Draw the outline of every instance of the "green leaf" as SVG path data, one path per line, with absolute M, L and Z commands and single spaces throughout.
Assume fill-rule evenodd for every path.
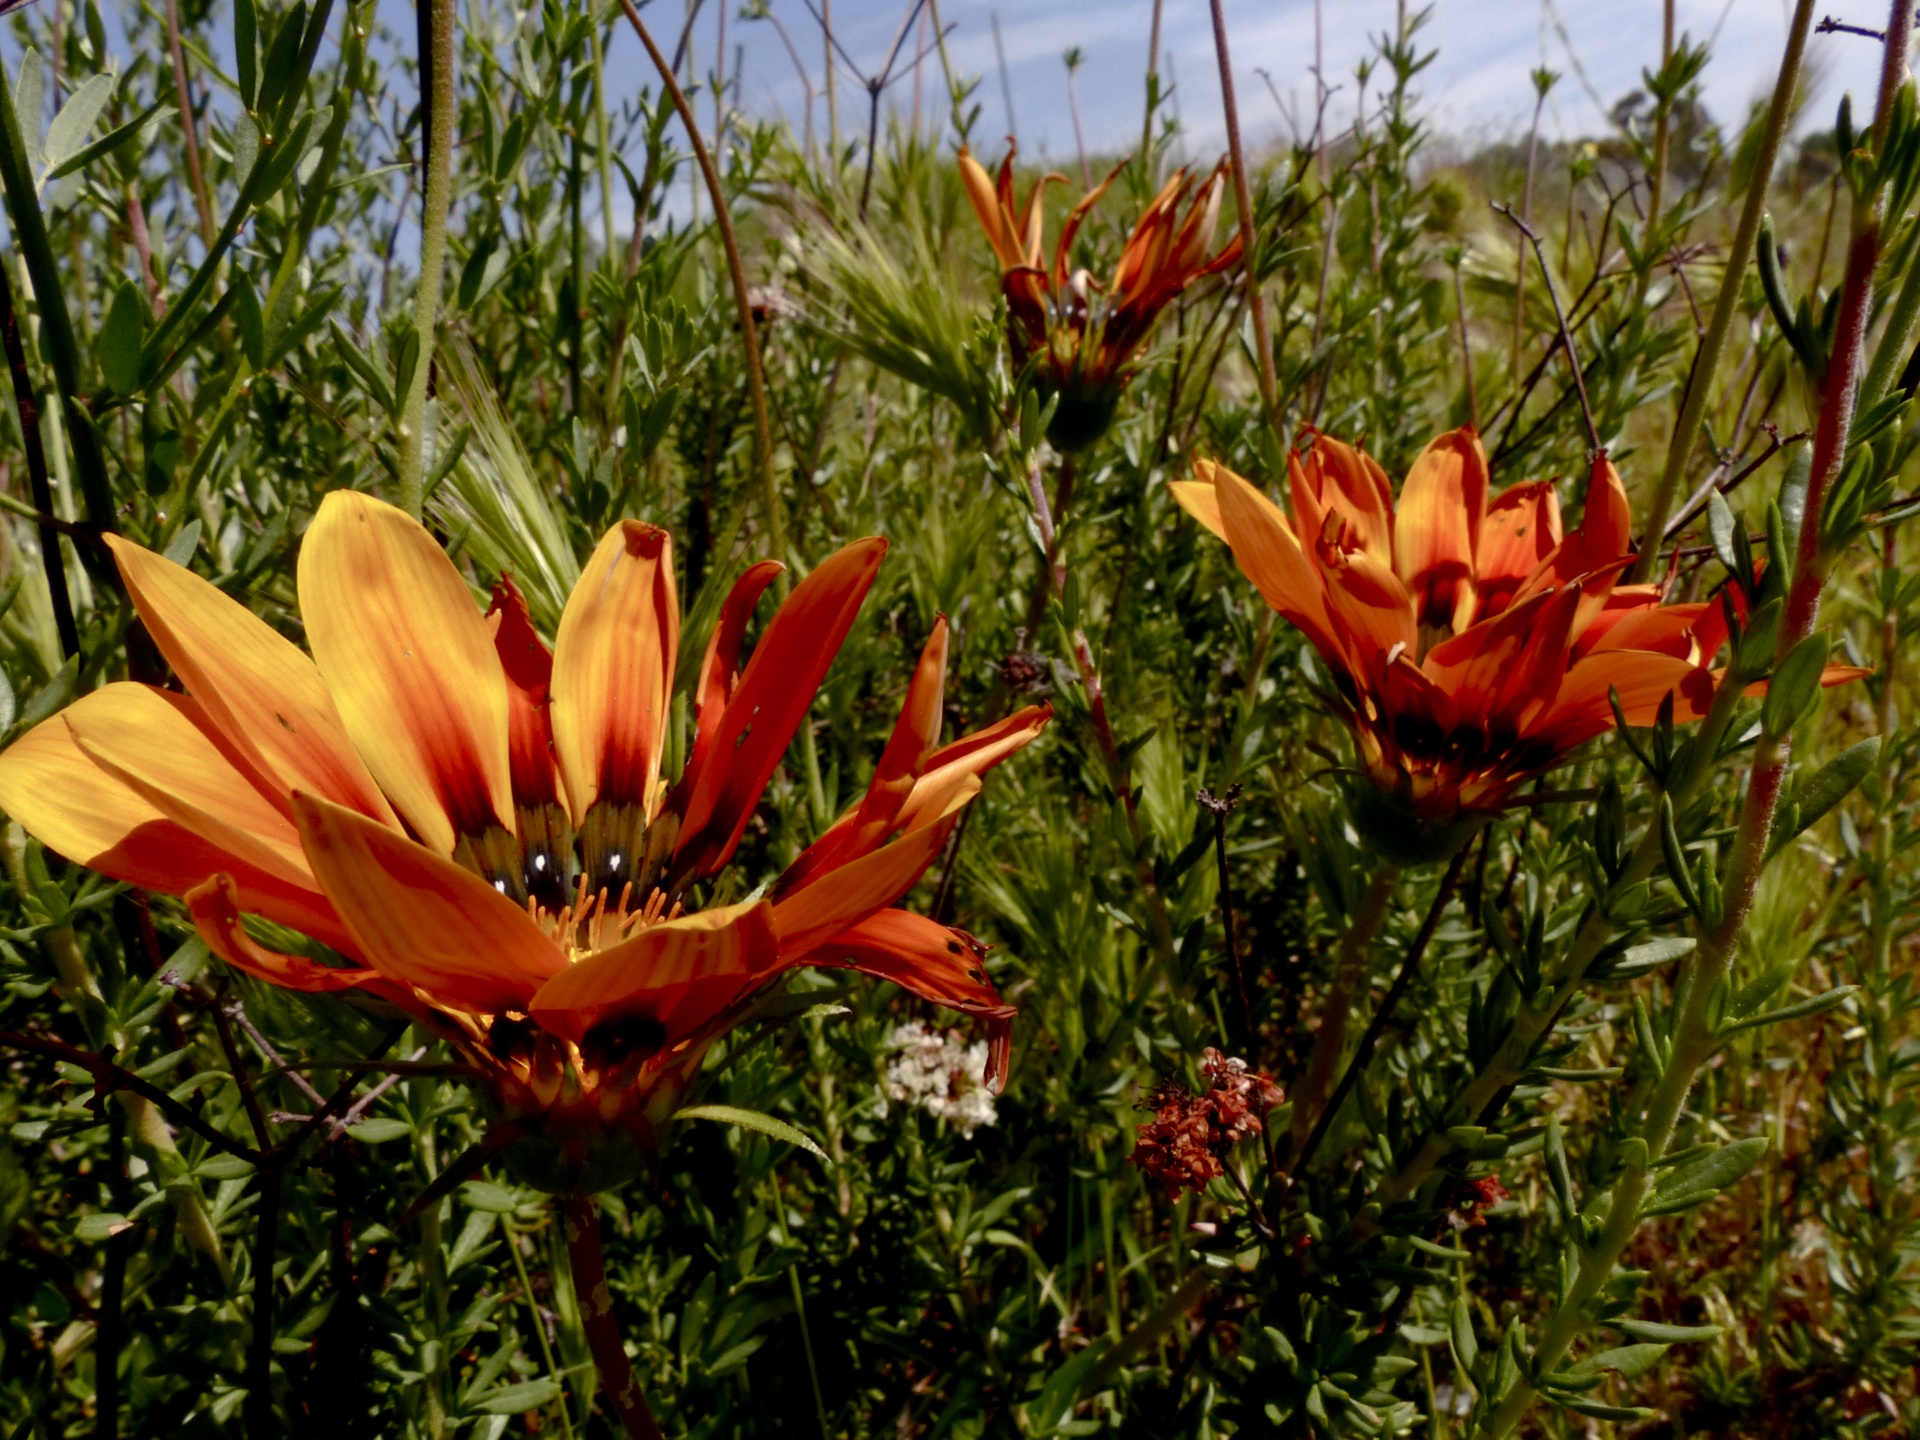
M 363 1143 L 373 1145 L 387 1142 L 412 1134 L 412 1127 L 408 1122 L 389 1118 L 372 1118 L 348 1127 L 347 1133 Z
M 44 97 L 44 86 L 41 56 L 36 48 L 29 47 L 22 56 L 15 86 L 15 110 L 30 169 L 37 172 L 41 166 L 42 109 Z
M 1477 1362 L 1479 1352 L 1473 1329 L 1470 1311 L 1465 1297 L 1457 1297 L 1454 1302 L 1449 1313 L 1449 1336 L 1457 1363 L 1466 1371 L 1471 1371 Z
M 1690 937 L 1672 937 L 1649 941 L 1627 949 L 1617 962 L 1607 969 L 1608 978 L 1615 979 L 1637 976 L 1672 963 L 1690 953 L 1697 947 L 1697 941 Z
M 1820 1014 L 1837 1006 L 1857 992 L 1858 986 L 1841 986 L 1797 1003 L 1745 1019 L 1723 1027 L 1719 1033 L 1724 1036 L 1759 1027 Z
M 785 1121 L 758 1111 L 721 1104 L 708 1104 L 682 1108 L 677 1114 L 680 1119 L 705 1119 L 753 1130 L 775 1139 L 802 1147 L 823 1160 L 828 1158 L 825 1152 L 805 1133 Z
M 236 122 L 232 143 L 231 181 L 244 194 L 248 180 L 259 157 L 260 143 L 259 130 L 251 117 L 242 115 Z
M 254 0 L 235 0 L 235 48 L 237 73 L 242 104 L 249 109 L 254 108 L 257 91 L 258 57 L 258 37 L 257 12 Z
M 1815 634 L 1801 640 L 1776 667 L 1763 706 L 1762 721 L 1768 735 L 1784 736 L 1810 711 L 1818 698 L 1821 674 L 1828 659 L 1828 643 L 1824 635 Z
M 1718 1192 L 1735 1183 L 1747 1173 L 1767 1151 L 1770 1142 L 1764 1137 L 1753 1137 L 1718 1147 L 1699 1160 L 1666 1172 L 1653 1190 L 1646 1213 L 1652 1213 L 1652 1207 L 1701 1191 Z
M 136 137 L 159 112 L 166 102 L 157 100 L 136 118 L 114 129 L 61 162 L 52 165 L 47 174 L 47 182 L 53 182 L 78 171 L 116 151 Z
M 501 1388 L 469 1402 L 469 1408 L 480 1413 L 492 1415 L 512 1415 L 524 1413 L 550 1404 L 562 1394 L 562 1387 L 556 1379 L 543 1378 Z
M 188 566 L 197 551 L 202 530 L 202 522 L 197 518 L 187 522 L 164 549 L 164 557 L 177 565 Z
M 121 397 L 130 396 L 138 390 L 147 317 L 146 305 L 136 285 L 123 283 L 114 296 L 95 342 L 96 359 L 108 387 Z
M 20 713 L 17 722 L 22 728 L 30 728 L 56 713 L 72 700 L 77 690 L 79 674 L 79 660 L 77 656 L 69 658 L 49 681 L 35 692 Z
M 132 1223 L 124 1215 L 110 1212 L 95 1212 L 81 1217 L 74 1227 L 74 1237 L 84 1243 L 99 1243 L 129 1228 Z
M 470 1208 L 491 1213 L 511 1213 L 519 1207 L 519 1201 L 514 1192 L 504 1187 L 475 1179 L 461 1186 L 461 1196 Z
M 1716 488 L 1708 493 L 1707 514 L 1710 539 L 1714 553 L 1730 575 L 1739 575 L 1739 567 L 1734 548 L 1734 538 L 1737 522 L 1728 504 Z
M 1585 1386 L 1597 1381 L 1604 1373 L 1613 1372 L 1627 1379 L 1637 1378 L 1658 1363 L 1669 1347 L 1663 1343 L 1639 1343 L 1600 1352 L 1566 1369 L 1547 1376 L 1544 1385 Z
M 1830 761 L 1811 776 L 1795 783 L 1790 800 L 1795 812 L 1792 823 L 1778 825 L 1768 842 L 1768 855 L 1775 853 L 1831 811 L 1876 767 L 1881 746 L 1881 737 L 1873 736 L 1856 743 Z
M 233 279 L 231 293 L 235 297 L 234 316 L 240 333 L 243 351 L 250 366 L 257 372 L 266 370 L 266 350 L 263 318 L 257 295 L 248 277 L 244 275 L 238 275 Z
M 1628 1319 L 1620 1319 L 1606 1322 L 1612 1327 L 1639 1340 L 1669 1344 L 1707 1341 L 1717 1338 L 1724 1333 L 1723 1327 L 1716 1325 L 1682 1326 Z
M 47 129 L 41 163 L 49 170 L 57 168 L 80 153 L 112 94 L 116 81 L 112 74 L 96 74 L 81 83 L 55 117 Z

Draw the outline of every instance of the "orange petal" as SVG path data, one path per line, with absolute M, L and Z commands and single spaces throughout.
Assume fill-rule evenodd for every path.
M 766 629 L 720 721 L 709 751 L 683 775 L 684 810 L 672 877 L 676 884 L 713 874 L 729 860 L 754 809 L 852 625 L 888 546 L 884 538 L 868 537 L 834 553 L 795 588 Z
M 652 1020 L 664 1029 L 666 1046 L 685 1038 L 773 968 L 779 953 L 771 905 L 762 899 L 651 924 L 620 944 L 577 960 L 541 986 L 527 1013 L 545 1029 L 577 1044 L 597 1025 L 639 1019 Z
M 220 871 L 187 892 L 185 896 L 197 931 L 210 950 L 233 966 L 260 979 L 285 988 L 314 993 L 344 990 L 378 978 L 376 971 L 364 968 L 329 967 L 306 957 L 270 950 L 254 941 L 241 926 L 242 896 L 232 876 Z
M 1168 481 L 1167 489 L 1177 504 L 1218 538 L 1225 542 L 1227 537 L 1221 516 L 1216 487 L 1211 481 Z
M 830 871 L 779 899 L 773 908 L 782 956 L 789 959 L 809 952 L 824 941 L 892 904 L 909 891 L 939 855 L 961 810 L 981 788 L 977 777 L 963 776 L 952 786 L 940 810 L 892 843 Z
M 1412 466 L 1401 493 L 1394 528 L 1395 569 L 1414 597 L 1418 625 L 1444 634 L 1457 633 L 1469 625 L 1475 609 L 1476 549 L 1487 501 L 1488 469 L 1484 450 L 1472 427 L 1464 427 L 1433 439 Z
M 487 615 L 493 622 L 494 643 L 506 677 L 509 708 L 509 761 L 512 792 L 517 805 L 531 807 L 554 802 L 558 797 L 552 747 L 551 704 L 552 655 L 533 625 L 524 597 L 509 576 L 503 576 L 496 585 Z
M 1053 717 L 1050 705 L 1028 707 L 994 724 L 933 751 L 894 821 L 898 829 L 916 829 L 928 822 L 927 817 L 942 808 L 953 784 L 961 777 L 983 775 L 1035 739 Z
M 110 533 L 104 536 L 146 629 L 226 747 L 291 814 L 284 797 L 301 788 L 396 826 L 398 821 L 351 740 L 319 670 L 305 653 L 207 581 L 160 555 Z
M 1604 451 L 1593 460 L 1581 524 L 1568 535 L 1553 559 L 1554 572 L 1563 580 L 1572 579 L 1632 557 L 1632 525 L 1629 501 L 1621 477 Z
M 1323 581 L 1279 507 L 1229 468 L 1201 460 L 1194 465 L 1197 479 L 1213 482 L 1226 538 L 1242 571 L 1274 609 L 1304 633 L 1331 661 L 1346 654 L 1329 614 Z
M 1710 663 L 1728 635 L 1722 605 L 1718 600 L 1665 606 L 1651 605 L 1622 613 L 1589 648 L 1588 654 L 1620 649 L 1659 652 L 1697 664 Z
M 524 1010 L 541 984 L 566 967 L 562 953 L 526 912 L 479 877 L 410 840 L 316 797 L 294 796 L 296 817 L 313 871 L 370 964 L 384 976 L 411 987 L 436 1007 L 485 1014 Z
M 1288 455 L 1291 498 L 1295 522 L 1302 536 L 1320 536 L 1327 513 L 1339 514 L 1347 523 L 1349 542 L 1385 566 L 1393 565 L 1393 505 L 1390 485 L 1384 472 L 1368 455 L 1329 437 L 1317 436 L 1304 458 L 1296 453 Z
M 232 873 L 243 908 L 318 938 L 338 949 L 351 950 L 353 941 L 316 886 L 298 887 L 241 861 L 209 840 L 169 818 L 121 780 L 103 770 L 78 747 L 63 712 L 40 724 L 0 754 L 0 808 L 55 853 L 117 880 L 161 893 L 181 895 L 221 870 Z
M 964 188 L 999 263 L 1003 269 L 1024 263 L 1024 256 L 1011 239 L 1007 219 L 992 181 L 983 168 L 963 146 L 959 156 L 959 166 Z
M 650 808 L 658 775 L 679 640 L 679 611 L 673 572 L 671 539 L 664 529 L 624 520 L 605 535 L 569 599 L 556 636 L 552 692 L 555 751 L 576 826 L 597 799 Z
M 905 910 L 883 909 L 825 941 L 793 963 L 854 969 L 898 984 L 929 1001 L 956 1010 L 997 1019 L 1009 1018 L 1018 1011 L 1003 1001 L 984 972 L 981 947 L 966 934 Z
M 1412 599 L 1391 567 L 1364 550 L 1346 548 L 1343 539 L 1347 522 L 1337 513 L 1329 513 L 1314 555 L 1323 577 L 1327 605 L 1354 661 L 1364 665 L 1374 656 L 1391 652 L 1397 647 L 1412 651 L 1418 642 Z
M 939 617 L 920 657 L 895 726 L 862 800 L 795 860 L 778 880 L 781 890 L 792 889 L 817 872 L 874 849 L 892 833 L 901 810 L 913 790 L 938 739 L 942 722 L 948 627 L 945 615 Z
M 458 571 L 426 530 L 400 510 L 355 491 L 333 491 L 325 497 L 300 549 L 297 571 L 299 596 L 310 645 L 356 746 L 400 814 L 430 849 L 449 855 L 459 835 L 478 835 L 494 824 L 514 830 L 508 747 L 508 686 L 488 627 Z
M 1666 697 L 1672 693 L 1676 723 L 1701 718 L 1710 706 L 1716 682 L 1709 670 L 1674 657 L 1641 651 L 1618 650 L 1601 652 L 1575 662 L 1551 708 L 1536 721 L 1528 736 L 1559 755 L 1610 729 L 1615 724 L 1609 700 L 1609 688 L 1617 690 L 1626 722 L 1634 727 L 1653 724 Z
M 191 699 L 132 682 L 117 682 L 85 696 L 61 713 L 78 747 L 92 761 L 163 814 L 239 860 L 300 889 L 318 890 L 292 823 L 227 757 L 207 734 L 199 707 Z
M 1478 619 L 1486 619 L 1501 612 L 1512 602 L 1516 594 L 1563 538 L 1557 491 L 1550 481 L 1531 481 L 1509 487 L 1489 505 L 1481 527 L 1477 556 Z
M 737 686 L 739 674 L 739 652 L 745 631 L 764 589 L 787 567 L 774 560 L 761 560 L 741 575 L 726 596 L 705 654 L 696 687 L 696 735 L 685 771 L 698 769 L 717 734 L 723 714 Z

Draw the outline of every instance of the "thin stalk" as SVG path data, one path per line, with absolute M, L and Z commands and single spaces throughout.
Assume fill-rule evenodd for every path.
M 39 410 L 19 330 L 10 278 L 4 263 L 0 263 L 0 342 L 4 348 L 15 397 L 34 506 L 41 516 L 50 518 L 55 514 L 51 483 L 42 438 Z M 63 656 L 71 660 L 80 653 L 80 643 L 58 531 L 44 519 L 37 528 L 41 559 Z
M 1546 1034 L 1615 933 L 1610 911 L 1616 900 L 1650 878 L 1663 855 L 1658 817 L 1650 820 L 1617 877 L 1595 901 L 1565 956 L 1545 971 L 1539 996 L 1522 1001 L 1505 1039 L 1394 1176 L 1377 1187 L 1373 1198 L 1385 1209 L 1413 1195 L 1454 1147 L 1446 1127 L 1462 1123 L 1484 1123 L 1503 1094 L 1521 1079 L 1541 1037 Z M 1676 812 L 1683 811 L 1711 773 L 1723 739 L 1744 695 L 1746 681 L 1730 676 L 1723 680 L 1695 737 L 1688 768 L 1669 793 Z M 1356 1226 L 1356 1235 L 1370 1227 Z
M 1530 1363 L 1499 1403 L 1484 1430 L 1494 1440 L 1509 1433 L 1529 1412 L 1538 1394 L 1527 1374 L 1551 1374 L 1589 1324 L 1588 1312 L 1638 1228 L 1653 1165 L 1665 1154 L 1698 1073 L 1719 1048 L 1715 1017 L 1717 991 L 1727 977 L 1754 902 L 1791 751 L 1791 734 L 1766 732 L 1758 742 L 1723 889 L 1724 912 L 1695 952 L 1667 1059 L 1650 1098 L 1637 1142 L 1623 1148 L 1624 1169 L 1612 1189 L 1606 1222 L 1598 1241 L 1581 1249 L 1579 1265 L 1564 1297 L 1542 1330 Z M 1855 221 L 1832 360 L 1823 395 L 1796 576 L 1777 643 L 1776 662 L 1812 633 L 1829 558 L 1818 539 L 1824 485 L 1840 467 L 1857 388 L 1873 273 L 1878 261 L 1879 195 Z M 1888 28 L 1875 139 L 1883 143 L 1895 95 L 1903 78 L 1914 18 L 1908 0 L 1893 0 Z
M 1199 804 L 1213 816 L 1218 885 L 1223 927 L 1223 941 L 1233 974 L 1242 1023 L 1243 1046 L 1250 1063 L 1258 1065 L 1258 1033 L 1237 932 L 1227 842 L 1227 816 L 1237 805 L 1240 786 L 1231 786 L 1223 796 L 1216 798 L 1204 789 L 1199 792 Z
M 275 1165 L 261 1171 L 253 1264 L 253 1309 L 247 1356 L 247 1396 L 244 1406 L 244 1425 L 250 1440 L 278 1440 L 286 1433 L 275 1419 L 271 1382 L 274 1329 L 274 1271 L 276 1262 L 283 1175 L 282 1167 Z
M 1306 1071 L 1293 1090 L 1292 1153 L 1300 1153 L 1332 1087 L 1346 1043 L 1347 1030 L 1355 1000 L 1367 977 L 1372 942 L 1385 918 L 1400 877 L 1400 868 L 1383 860 L 1349 918 L 1326 997 L 1320 1004 L 1321 1023 Z
M 451 200 L 451 165 L 455 139 L 456 25 L 454 0 L 423 0 L 431 5 L 430 54 L 421 56 L 421 70 L 428 90 L 429 118 L 426 146 L 419 280 L 415 306 L 415 326 L 420 349 L 401 414 L 398 486 L 401 507 L 418 520 L 423 509 L 424 453 L 427 389 L 434 355 L 446 253 L 446 229 Z
M 126 1340 L 125 1297 L 128 1252 L 141 1232 L 137 1226 L 107 1237 L 95 1345 L 95 1434 L 98 1440 L 119 1440 L 121 1399 L 119 1361 Z M 126 1181 L 125 1116 L 116 1107 L 109 1122 L 109 1161 L 115 1198 L 125 1212 L 131 1201 Z
M 768 528 L 769 547 L 775 556 L 784 558 L 786 547 L 784 513 L 773 457 L 773 444 L 761 354 L 749 294 L 749 285 L 721 179 L 701 135 L 689 103 L 668 62 L 645 25 L 633 0 L 620 0 L 623 9 L 659 73 L 685 129 L 716 210 L 716 216 L 734 290 L 756 432 L 756 447 Z
M 605 97 L 604 74 L 604 44 L 597 20 L 591 30 L 597 161 L 602 207 L 603 252 L 602 263 L 610 266 L 617 247 L 612 202 L 613 197 L 609 116 Z
M 11 82 L 4 66 L 0 66 L 0 187 L 39 310 L 41 346 L 53 372 L 71 454 L 78 473 L 88 520 L 101 530 L 113 529 L 115 507 L 103 455 L 82 393 L 83 364 L 58 269 L 26 154 Z
M 1653 162 L 1649 180 L 1649 195 L 1646 219 L 1642 231 L 1643 236 L 1650 241 L 1658 230 L 1669 156 L 1672 103 L 1663 100 L 1657 108 Z M 1663 11 L 1663 31 L 1661 60 L 1662 72 L 1671 62 L 1674 48 L 1675 28 L 1675 0 L 1665 0 Z M 1652 264 L 1650 258 L 1641 285 L 1641 295 L 1644 299 L 1646 283 L 1651 274 Z
M 838 115 L 834 49 L 835 41 L 832 28 L 831 0 L 820 0 L 820 22 L 822 27 L 825 71 L 824 80 L 824 96 L 828 127 L 829 161 L 836 171 L 840 162 L 840 136 Z
M 1153 121 L 1159 102 L 1159 60 L 1164 0 L 1153 0 L 1146 72 L 1146 101 L 1143 117 L 1140 157 L 1145 183 L 1143 193 L 1151 195 L 1155 188 L 1156 170 L 1153 147 Z
M 204 176 L 188 71 L 180 33 L 178 0 L 166 0 L 166 19 L 168 42 L 190 185 L 194 196 L 203 244 L 211 251 L 216 231 L 212 204 Z
M 1745 269 L 1752 257 L 1774 166 L 1790 115 L 1814 7 L 1813 0 L 1798 0 L 1792 17 L 1787 44 L 1762 133 L 1761 144 L 1713 310 L 1696 356 L 1634 563 L 1624 580 L 1628 583 L 1645 583 L 1657 563 L 1667 520 L 1706 413 L 1713 381 L 1738 309 Z
M 1366 1073 L 1381 1036 L 1416 975 L 1443 913 L 1454 896 L 1467 854 L 1467 847 L 1463 842 L 1455 851 L 1419 931 L 1409 947 L 1398 974 L 1372 1016 L 1354 1054 L 1296 1154 L 1289 1160 L 1290 1173 L 1298 1173 L 1310 1162 L 1359 1079 Z
M 1477 389 L 1474 371 L 1461 264 L 1453 266 L 1458 320 L 1470 424 L 1477 434 L 1480 428 Z
M 1584 374 L 1564 309 L 1546 262 L 1539 237 L 1524 218 L 1514 216 L 1510 208 L 1496 204 L 1494 208 L 1515 224 L 1535 252 L 1541 266 L 1543 283 L 1556 318 L 1559 347 L 1565 350 L 1593 453 L 1597 453 L 1604 448 L 1586 388 Z
M 1524 244 L 1519 246 L 1516 264 L 1516 292 L 1510 356 L 1510 376 L 1519 376 L 1524 333 L 1527 249 Z M 1527 158 L 1522 200 L 1521 219 L 1523 232 L 1531 217 L 1531 203 L 1537 164 L 1537 147 L 1540 118 L 1547 94 L 1546 86 L 1536 86 L 1536 101 L 1529 132 Z
M 562 1221 L 572 1278 L 587 1341 L 605 1391 L 630 1440 L 665 1440 L 640 1389 L 612 1312 L 612 1299 L 606 1276 L 598 1210 L 589 1196 L 562 1197 Z
M 561 1377 L 538 1305 L 535 1299 L 519 1244 L 520 1235 L 509 1227 L 507 1236 L 509 1249 L 518 1281 L 530 1315 L 546 1374 L 559 1385 Z M 573 1440 L 573 1433 L 564 1388 L 555 1401 L 554 1408 L 564 1440 Z
M 1242 250 L 1241 255 L 1247 306 L 1252 320 L 1258 363 L 1258 380 L 1264 410 L 1278 442 L 1283 439 L 1275 364 L 1258 268 L 1258 238 L 1240 130 L 1227 32 L 1222 0 L 1211 0 L 1211 15 L 1220 77 L 1234 191 L 1239 215 Z

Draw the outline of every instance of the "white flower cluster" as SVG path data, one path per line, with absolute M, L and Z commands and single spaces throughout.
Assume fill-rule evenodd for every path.
M 884 1118 L 889 1100 L 907 1102 L 956 1125 L 963 1137 L 970 1137 L 978 1127 L 996 1125 L 995 1098 L 984 1082 L 989 1046 L 984 1040 L 966 1044 L 957 1033 L 937 1030 L 918 1022 L 897 1026 L 889 1038 L 889 1049 L 898 1052 L 887 1062 L 886 1085 L 878 1109 Z

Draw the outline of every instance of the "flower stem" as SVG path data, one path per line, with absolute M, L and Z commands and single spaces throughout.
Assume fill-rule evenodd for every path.
M 775 558 L 785 558 L 786 542 L 783 506 L 773 460 L 773 445 L 763 366 L 745 269 L 722 182 L 690 106 L 666 56 L 659 49 L 632 0 L 621 0 L 622 8 L 654 64 L 685 129 L 712 200 L 733 287 L 755 426 L 757 459 L 761 477 L 770 550 Z M 776 583 L 784 591 L 786 580 L 784 575 Z
M 1779 147 L 1789 120 L 1813 10 L 1813 0 L 1798 0 L 1745 200 L 1708 327 L 1696 356 L 1634 565 L 1625 578 L 1626 583 L 1643 583 L 1654 571 L 1675 497 L 1705 416 L 1713 380 L 1739 307 L 1744 273 L 1753 252 Z
M 50 477 L 42 439 L 39 409 L 20 334 L 10 279 L 4 265 L 0 263 L 0 336 L 14 391 L 34 507 L 43 517 L 55 514 Z M 42 522 L 38 527 L 38 541 L 53 614 L 64 658 L 72 659 L 80 653 L 80 641 L 67 580 L 59 535 L 52 525 Z
M 399 492 L 401 507 L 417 520 L 421 516 L 423 500 L 425 421 L 428 382 L 433 362 L 445 262 L 447 221 L 451 198 L 451 165 L 455 134 L 455 57 L 456 33 L 454 0 L 432 0 L 428 53 L 420 58 L 429 107 L 419 278 L 415 309 L 415 329 L 419 339 L 419 358 L 411 377 L 400 421 Z
M 1293 1091 L 1292 1152 L 1300 1155 L 1329 1094 L 1344 1049 L 1354 1001 L 1367 976 L 1372 942 L 1383 922 L 1401 874 L 1399 867 L 1383 860 L 1351 916 L 1336 962 L 1331 988 L 1321 1007 L 1321 1023 L 1305 1075 Z
M 630 1440 L 663 1440 L 663 1435 L 639 1387 L 612 1312 L 612 1299 L 606 1277 L 598 1211 L 590 1196 L 569 1196 L 562 1198 L 563 1226 L 572 1276 L 586 1337 L 602 1383 Z
M 1264 410 L 1278 442 L 1282 431 L 1275 364 L 1259 274 L 1258 237 L 1242 143 L 1222 0 L 1211 0 L 1211 11 L 1235 196 L 1239 214 L 1246 302 L 1252 322 L 1258 361 L 1258 382 Z

